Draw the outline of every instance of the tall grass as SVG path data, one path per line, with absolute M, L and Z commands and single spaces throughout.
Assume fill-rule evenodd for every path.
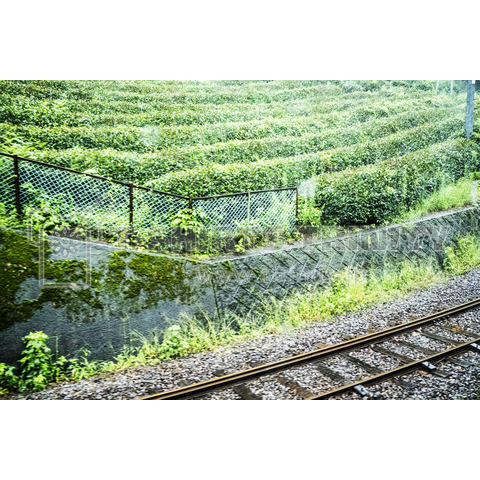
M 202 316 L 179 318 L 167 331 L 163 343 L 151 343 L 144 338 L 142 347 L 131 350 L 104 366 L 109 370 L 123 368 L 142 363 L 158 363 L 165 359 L 165 351 L 169 351 L 168 358 L 208 350 L 273 333 L 280 333 L 307 326 L 313 322 L 326 321 L 334 317 L 348 314 L 378 304 L 405 297 L 416 292 L 446 281 L 452 275 L 461 274 L 480 265 L 480 239 L 469 234 L 445 248 L 444 266 L 439 265 L 434 259 L 419 261 L 405 261 L 397 265 L 387 266 L 382 272 L 374 271 L 358 271 L 346 269 L 336 275 L 328 286 L 323 287 L 312 285 L 307 287 L 307 291 L 298 291 L 281 300 L 272 297 L 265 299 L 265 307 L 262 313 L 248 318 L 233 314 L 227 314 L 219 318 L 203 312 Z
M 457 240 L 456 245 L 447 246 L 445 249 L 445 270 L 453 274 L 462 274 L 480 265 L 480 239 L 470 234 L 468 234 L 464 237 Z
M 138 334 L 138 338 L 144 343 L 141 347 L 127 347 L 112 361 L 105 362 L 89 360 L 87 351 L 81 360 L 77 361 L 76 367 L 72 373 L 71 380 L 77 380 L 108 371 L 123 369 L 140 365 L 154 365 L 175 357 L 180 357 L 193 353 L 209 350 L 269 334 L 281 333 L 307 326 L 314 322 L 324 321 L 378 304 L 411 295 L 415 292 L 443 282 L 453 275 L 465 273 L 469 270 L 480 266 L 480 239 L 469 234 L 445 248 L 443 266 L 432 259 L 420 261 L 405 261 L 400 264 L 388 266 L 382 271 L 358 271 L 347 269 L 338 273 L 327 286 L 308 286 L 306 291 L 298 291 L 281 300 L 272 297 L 265 299 L 265 307 L 262 313 L 247 318 L 231 313 L 220 317 L 206 313 L 195 317 L 184 316 L 173 323 L 165 330 L 162 341 L 155 337 L 152 342 Z
M 443 186 L 428 197 L 420 201 L 416 206 L 394 220 L 393 223 L 399 223 L 407 221 L 412 221 L 428 214 L 467 206 L 472 204 L 472 181 L 468 178 L 464 177 L 453 183 L 447 184 Z

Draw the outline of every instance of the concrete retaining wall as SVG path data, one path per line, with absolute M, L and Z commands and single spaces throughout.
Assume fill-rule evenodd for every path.
M 268 295 L 273 295 L 280 299 L 289 294 L 292 289 L 304 289 L 306 285 L 315 283 L 326 284 L 333 275 L 346 268 L 374 268 L 380 270 L 387 265 L 407 260 L 420 260 L 430 256 L 442 263 L 444 245 L 469 232 L 477 233 L 479 229 L 478 214 L 480 209 L 472 207 L 460 211 L 434 214 L 406 225 L 394 225 L 330 239 L 316 240 L 305 238 L 301 244 L 266 250 L 238 258 L 230 259 L 226 262 L 214 262 L 214 281 L 217 304 L 224 310 L 232 310 L 245 315 L 256 311 Z
M 111 359 L 126 346 L 141 345 L 139 334 L 151 340 L 155 334 L 160 340 L 167 318 L 175 319 L 183 314 L 194 315 L 201 307 L 212 312 L 215 302 L 211 288 L 200 285 L 195 274 L 202 269 L 196 263 L 180 258 L 144 253 L 74 240 L 48 237 L 45 243 L 45 253 L 43 261 L 39 244 L 29 244 L 25 234 L 0 228 L 0 263 L 5 273 L 2 284 L 14 285 L 16 274 L 25 277 L 19 288 L 12 292 L 0 292 L 0 362 L 11 363 L 19 359 L 23 346 L 22 338 L 31 332 L 42 331 L 50 337 L 49 346 L 60 355 L 81 356 L 84 349 L 91 351 L 91 358 L 104 360 Z M 58 271 L 67 273 L 59 275 Z
M 335 273 L 346 268 L 382 268 L 389 263 L 428 257 L 441 261 L 445 244 L 469 232 L 478 232 L 478 209 L 473 207 L 450 213 L 436 214 L 405 226 L 395 225 L 336 238 L 317 240 L 306 238 L 299 244 L 265 249 L 247 255 L 226 257 L 208 262 L 197 262 L 183 258 L 126 250 L 110 246 L 49 237 L 42 253 L 41 242 L 29 240 L 20 232 L 0 229 L 0 266 L 3 270 L 4 291 L 0 291 L 0 362 L 13 363 L 19 359 L 23 348 L 22 337 L 31 332 L 43 330 L 50 338 L 50 347 L 60 355 L 81 356 L 83 350 L 88 349 L 94 359 L 110 359 L 125 346 L 141 345 L 139 334 L 150 340 L 156 335 L 160 339 L 167 320 L 175 320 L 184 314 L 193 316 L 203 310 L 212 315 L 222 315 L 226 310 L 245 315 L 258 311 L 263 301 L 271 295 L 281 299 L 292 291 L 315 283 L 326 284 Z M 14 284 L 19 286 L 13 291 L 7 289 Z

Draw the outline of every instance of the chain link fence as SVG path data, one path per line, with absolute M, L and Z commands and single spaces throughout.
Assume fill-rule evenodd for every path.
M 209 230 L 217 230 L 226 234 L 247 233 L 263 233 L 281 230 L 289 232 L 294 229 L 296 222 L 296 213 L 297 195 L 296 188 L 287 188 L 268 191 L 257 191 L 210 197 L 200 197 L 192 199 L 192 206 L 200 215 Z
M 11 158 L 0 156 L 0 205 L 3 205 L 6 214 L 10 213 L 15 210 L 15 188 L 13 162 Z
M 272 232 L 277 231 L 291 232 L 295 228 L 298 208 L 298 189 L 294 187 L 262 191 L 256 191 L 208 197 L 188 197 L 166 193 L 49 164 L 8 154 L 0 153 L 0 203 L 7 214 L 15 212 L 21 216 L 27 207 L 38 207 L 48 205 L 67 217 L 80 216 L 83 222 L 94 228 L 106 228 L 161 231 L 170 235 L 175 229 L 171 222 L 186 209 L 193 210 L 195 217 L 210 234 L 221 236 Z
M 78 175 L 68 171 L 53 168 L 38 164 L 20 161 L 19 168 L 20 206 L 39 206 L 43 203 L 48 204 L 55 208 L 59 213 L 68 218 L 76 214 L 81 215 L 83 221 L 96 228 L 107 228 L 113 226 L 120 228 L 128 228 L 129 222 L 129 189 L 126 185 L 103 181 L 83 175 Z
M 142 228 L 146 229 L 157 228 L 170 232 L 171 228 L 171 219 L 182 209 L 188 208 L 189 204 L 189 199 L 184 197 L 169 195 L 139 187 L 133 187 L 133 225 L 134 229 L 138 230 Z

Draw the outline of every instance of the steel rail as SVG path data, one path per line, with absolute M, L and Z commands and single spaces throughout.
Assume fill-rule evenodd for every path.
M 355 391 L 355 387 L 363 387 L 379 383 L 386 380 L 396 377 L 424 368 L 426 362 L 433 364 L 434 363 L 451 356 L 456 355 L 470 349 L 480 353 L 480 349 L 472 347 L 472 344 L 478 345 L 480 341 L 480 335 L 478 338 L 424 358 L 420 360 L 409 363 L 388 371 L 383 372 L 377 375 L 355 382 L 307 399 L 308 400 L 323 400 L 352 391 Z
M 429 324 L 443 317 L 464 312 L 480 305 L 480 297 L 473 300 L 415 320 L 388 328 L 384 330 L 356 338 L 317 350 L 308 352 L 267 364 L 184 387 L 139 398 L 139 400 L 156 400 L 185 399 L 200 396 L 261 377 L 307 364 L 316 362 L 337 355 L 360 349 L 369 345 L 382 342 L 389 338 Z

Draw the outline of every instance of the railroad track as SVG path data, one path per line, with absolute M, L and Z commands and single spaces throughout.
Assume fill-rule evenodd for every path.
M 468 311 L 480 306 L 480 298 L 409 322 L 399 324 L 381 331 L 377 331 L 330 346 L 322 345 L 319 349 L 267 364 L 257 366 L 246 370 L 224 375 L 202 382 L 140 398 L 140 400 L 165 400 L 198 398 L 224 389 L 233 387 L 236 393 L 243 399 L 253 399 L 260 398 L 253 393 L 248 386 L 248 382 L 267 376 L 273 376 L 274 380 L 289 388 L 294 389 L 305 399 L 314 400 L 326 399 L 349 392 L 354 392 L 362 396 L 369 396 L 368 386 L 389 380 L 407 389 L 415 387 L 399 377 L 417 370 L 438 376 L 449 376 L 435 364 L 445 359 L 464 368 L 469 363 L 454 357 L 469 350 L 480 354 L 480 332 L 472 332 L 450 325 L 446 322 Z M 318 395 L 311 395 L 308 390 L 280 373 L 306 365 L 313 365 L 324 376 L 341 385 L 335 388 Z M 362 380 L 352 381 L 331 367 L 322 362 L 333 357 L 358 367 L 367 374 Z M 356 351 L 358 352 L 367 349 L 378 353 L 386 358 L 395 359 L 401 366 L 385 370 L 380 366 L 369 363 L 349 354 Z M 438 351 L 418 344 L 418 335 L 442 345 L 442 349 Z M 420 358 L 402 353 L 397 350 L 383 346 L 386 341 L 416 352 Z M 432 327 L 434 331 L 428 331 L 427 327 Z

